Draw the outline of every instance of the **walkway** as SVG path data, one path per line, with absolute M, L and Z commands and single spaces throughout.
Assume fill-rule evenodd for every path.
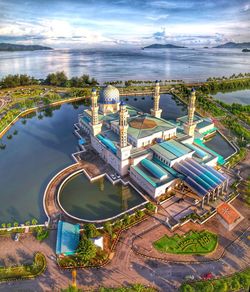
M 50 219 L 50 226 L 55 229 L 57 221 L 61 217 L 67 217 L 60 208 L 57 202 L 57 193 L 59 186 L 63 181 L 64 179 L 73 173 L 77 171 L 82 169 L 82 166 L 78 163 L 76 163 L 64 169 L 53 177 L 51 181 L 49 183 L 45 191 L 44 196 L 44 205 L 45 211 L 47 215 Z M 70 217 L 66 220 L 73 221 Z

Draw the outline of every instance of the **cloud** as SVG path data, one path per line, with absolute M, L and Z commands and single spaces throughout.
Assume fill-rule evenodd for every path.
M 250 10 L 250 4 L 246 4 L 243 8 L 243 11 L 246 12 Z
M 166 15 L 161 15 L 151 16 L 147 16 L 146 18 L 153 21 L 158 21 L 163 19 L 167 19 L 169 15 L 165 14 Z

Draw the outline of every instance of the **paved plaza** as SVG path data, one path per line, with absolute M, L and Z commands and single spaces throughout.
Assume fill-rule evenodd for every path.
M 250 243 L 249 237 L 250 233 L 248 229 L 240 238 L 236 239 L 248 227 L 250 219 L 246 208 L 240 210 L 245 218 L 231 233 L 227 232 L 225 228 L 214 218 L 201 226 L 190 223 L 181 228 L 176 232 L 182 234 L 191 229 L 199 230 L 206 229 L 219 234 L 219 249 L 213 254 L 206 256 L 179 257 L 175 256 L 164 256 L 165 262 L 153 260 L 136 254 L 133 245 L 143 245 L 145 255 L 150 256 L 155 256 L 151 247 L 149 239 L 156 240 L 164 234 L 169 234 L 169 230 L 164 225 L 160 224 L 157 218 L 152 217 L 136 226 L 122 233 L 114 256 L 110 263 L 104 267 L 99 269 L 86 269 L 78 270 L 77 275 L 77 282 L 78 286 L 87 290 L 93 288 L 100 286 L 115 286 L 126 285 L 130 283 L 142 283 L 146 285 L 153 285 L 161 291 L 175 291 L 184 279 L 187 274 L 194 274 L 197 278 L 204 273 L 211 271 L 217 276 L 226 275 L 247 267 L 250 261 L 250 255 L 249 251 Z M 6 237 L 0 237 L 1 250 L 0 255 L 0 260 L 3 265 L 26 263 L 31 262 L 34 252 L 39 251 L 43 252 L 46 256 L 48 265 L 46 272 L 38 278 L 33 280 L 26 280 L 0 284 L 0 291 L 49 291 L 53 290 L 58 291 L 61 287 L 66 287 L 70 284 L 72 280 L 70 271 L 60 270 L 55 263 L 54 256 L 56 236 L 56 231 L 52 231 L 49 238 L 40 244 L 32 235 L 23 235 L 19 242 L 15 242 L 12 238 Z M 238 209 L 243 203 L 238 199 L 232 204 Z M 176 262 L 182 260 L 187 262 Z M 204 260 L 211 260 L 207 262 Z

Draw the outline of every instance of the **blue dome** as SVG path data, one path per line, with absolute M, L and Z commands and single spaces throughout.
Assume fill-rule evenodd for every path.
M 120 106 L 125 106 L 126 104 L 126 102 L 125 101 L 121 101 Z
M 99 103 L 106 104 L 116 104 L 120 102 L 119 90 L 115 87 L 111 85 L 109 85 L 100 91 Z
M 92 92 L 96 92 L 96 89 L 94 88 L 92 88 Z
M 195 92 L 195 89 L 193 88 L 192 87 L 191 92 Z

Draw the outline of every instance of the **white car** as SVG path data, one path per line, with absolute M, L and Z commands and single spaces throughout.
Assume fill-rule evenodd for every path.
M 195 276 L 194 278 L 194 275 L 186 275 L 185 278 L 185 280 L 194 280 Z
M 14 239 L 14 241 L 19 241 L 20 235 L 20 233 L 16 233 Z

